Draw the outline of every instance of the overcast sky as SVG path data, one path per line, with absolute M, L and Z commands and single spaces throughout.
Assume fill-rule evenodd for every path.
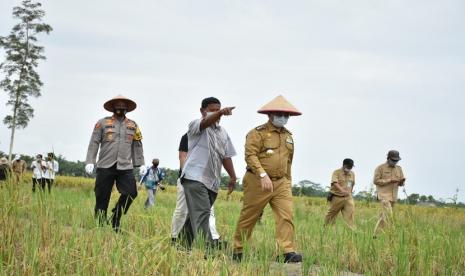
M 234 160 L 238 177 L 245 173 L 244 150 L 245 135 L 251 129 L 266 121 L 266 117 L 255 112 L 280 93 L 303 112 L 303 116 L 291 118 L 287 127 L 294 133 L 295 155 L 293 167 L 293 183 L 306 179 L 328 186 L 333 169 L 340 168 L 343 158 L 350 157 L 355 160 L 356 192 L 371 186 L 374 168 L 385 161 L 387 150 L 398 149 L 403 159 L 400 163 L 407 178 L 406 189 L 408 193 L 420 193 L 446 199 L 452 196 L 457 188 L 461 189 L 459 199 L 465 201 L 465 187 L 461 176 L 465 155 L 465 4 L 464 0 L 318 1 L 255 1 L 251 0 L 223 1 L 84 1 L 41 1 L 47 13 L 45 20 L 55 28 L 49 36 L 40 36 L 40 44 L 45 45 L 47 61 L 40 63 L 39 69 L 44 85 L 41 98 L 30 100 L 36 114 L 26 129 L 17 132 L 14 152 L 32 155 L 53 150 L 71 160 L 84 160 L 92 129 L 97 120 L 110 114 L 102 108 L 103 103 L 117 94 L 123 94 L 137 102 L 138 108 L 128 116 L 139 124 L 143 133 L 146 163 L 153 157 L 160 158 L 162 167 L 178 168 L 177 151 L 180 138 L 190 121 L 199 117 L 200 102 L 205 97 L 214 96 L 220 99 L 224 106 L 236 106 L 234 116 L 223 118 L 222 123 L 229 133 L 238 153 Z M 0 4 L 0 36 L 8 35 L 14 23 L 10 10 L 20 1 L 2 0 Z M 9 132 L 3 124 L 0 128 L 0 150 L 8 152 Z M 0 95 L 1 119 L 10 111 L 5 108 L 6 94 Z

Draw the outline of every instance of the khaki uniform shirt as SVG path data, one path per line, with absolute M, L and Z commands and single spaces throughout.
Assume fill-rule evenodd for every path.
M 344 196 L 333 184 L 338 183 L 342 188 L 346 189 L 350 192 L 355 184 L 355 176 L 353 172 L 351 171 L 347 174 L 345 173 L 343 168 L 334 171 L 332 175 L 331 183 L 331 187 L 330 189 L 331 193 L 337 196 Z
M 284 128 L 277 128 L 269 122 L 252 130 L 247 134 L 245 148 L 245 160 L 247 164 L 247 170 L 258 176 L 265 171 L 273 181 L 274 180 L 286 177 L 291 181 L 291 168 L 294 151 L 294 144 L 291 132 Z
M 12 171 L 16 173 L 24 173 L 24 172 L 26 169 L 27 165 L 25 161 L 23 160 L 14 160 L 12 163 Z
M 393 202 L 397 201 L 398 188 L 398 184 L 388 183 L 393 179 L 398 180 L 404 178 L 403 172 L 401 167 L 397 165 L 394 167 L 390 167 L 386 162 L 376 168 L 373 182 L 376 185 L 378 197 L 379 200 L 387 200 Z
M 144 165 L 144 160 L 142 142 L 142 135 L 139 128 L 135 122 L 127 118 L 121 121 L 113 117 L 105 117 L 97 122 L 91 137 L 86 158 L 86 164 L 95 164 L 98 151 L 99 155 L 97 166 L 99 168 L 111 168 L 116 162 L 118 170 L 127 170 Z

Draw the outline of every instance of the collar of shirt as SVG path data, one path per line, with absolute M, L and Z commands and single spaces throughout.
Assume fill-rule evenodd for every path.
M 128 120 L 128 119 L 125 115 L 124 118 L 121 120 L 120 120 L 114 115 L 112 115 L 111 118 L 112 120 L 122 122 L 127 122 Z

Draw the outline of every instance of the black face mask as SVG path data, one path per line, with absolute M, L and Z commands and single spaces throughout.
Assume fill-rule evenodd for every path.
M 115 109 L 114 113 L 115 113 L 116 116 L 121 117 L 125 116 L 127 112 L 127 110 L 125 109 Z

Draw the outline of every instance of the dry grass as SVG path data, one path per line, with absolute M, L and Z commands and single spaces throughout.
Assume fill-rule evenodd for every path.
M 252 242 L 245 247 L 245 260 L 240 264 L 232 263 L 230 249 L 218 252 L 206 261 L 201 247 L 190 251 L 180 250 L 170 245 L 170 234 L 171 218 L 175 203 L 175 187 L 168 187 L 167 192 L 158 192 L 156 207 L 150 210 L 144 210 L 145 191 L 141 190 L 128 215 L 123 218 L 123 234 L 116 234 L 108 227 L 97 227 L 93 218 L 94 197 L 92 179 L 60 177 L 52 194 L 31 193 L 30 183 L 23 183 L 16 187 L 7 182 L 0 191 L 0 236 L 3 240 L 0 244 L 0 275 L 33 275 L 40 274 L 63 275 L 75 274 L 96 275 L 266 275 L 276 267 L 272 261 L 278 253 L 274 241 L 274 220 L 270 209 L 265 209 L 264 224 L 256 226 Z M 347 271 L 372 275 L 464 275 L 465 264 L 465 210 L 461 209 L 396 206 L 396 217 L 395 228 L 376 239 L 371 238 L 378 211 L 378 205 L 357 203 L 356 216 L 358 230 L 354 232 L 348 230 L 339 217 L 336 226 L 325 231 L 322 226 L 327 205 L 323 198 L 295 198 L 295 227 L 298 250 L 305 255 L 301 270 L 304 275 L 315 275 L 315 266 L 320 275 L 334 275 L 338 272 Z M 229 198 L 222 192 L 216 204 L 217 227 L 224 239 L 231 241 L 241 206 L 241 193 L 236 193 Z M 110 207 L 118 196 L 114 194 Z

